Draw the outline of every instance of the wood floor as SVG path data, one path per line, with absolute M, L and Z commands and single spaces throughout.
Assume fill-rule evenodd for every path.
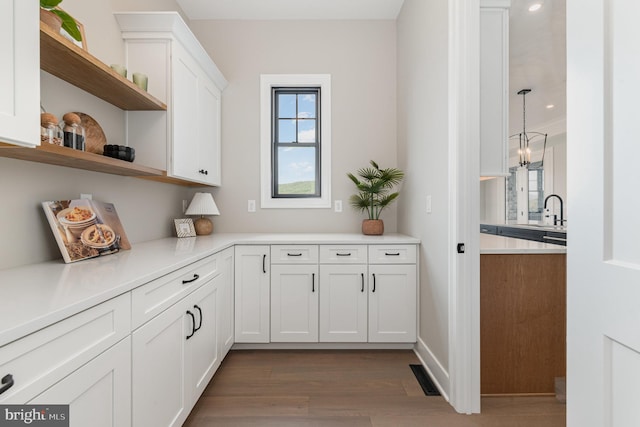
M 552 397 L 495 397 L 482 399 L 482 415 L 458 415 L 442 397 L 426 397 L 408 365 L 420 363 L 412 351 L 250 351 L 243 350 L 230 352 L 184 425 L 188 427 L 219 426 L 315 426 L 350 426 L 401 427 L 405 426 L 450 427 L 565 427 L 565 406 Z

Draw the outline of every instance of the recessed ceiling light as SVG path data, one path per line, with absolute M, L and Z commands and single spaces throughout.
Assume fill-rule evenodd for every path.
M 550 109 L 552 109 L 556 106 L 553 104 L 549 104 L 545 106 L 547 107 L 545 108 Z
M 542 4 L 540 3 L 533 3 L 529 8 L 528 10 L 531 12 L 534 12 L 538 10 L 542 7 Z

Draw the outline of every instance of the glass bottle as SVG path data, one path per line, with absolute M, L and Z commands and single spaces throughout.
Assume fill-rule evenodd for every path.
M 63 121 L 60 125 L 63 130 L 63 136 L 64 146 L 67 147 L 83 151 L 85 150 L 85 131 L 81 124 L 81 119 L 76 113 L 66 113 L 63 117 Z
M 47 113 L 41 113 L 41 144 L 47 143 L 61 146 L 63 142 L 63 138 L 62 131 L 58 125 L 58 120 L 53 114 Z

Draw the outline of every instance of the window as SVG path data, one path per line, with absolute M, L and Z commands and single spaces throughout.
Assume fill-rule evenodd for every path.
M 331 208 L 330 187 L 330 134 L 330 75 L 261 75 L 261 208 Z
M 528 171 L 528 219 L 531 221 L 541 221 L 544 201 L 544 170 L 541 162 L 534 162 L 529 165 Z M 516 172 L 518 167 L 509 168 L 510 174 L 507 178 L 506 204 L 507 210 L 507 220 L 517 220 L 517 203 Z

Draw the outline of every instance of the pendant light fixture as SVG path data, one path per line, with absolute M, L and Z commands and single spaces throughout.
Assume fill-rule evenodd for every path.
M 531 92 L 531 89 L 523 89 L 516 93 L 522 95 L 523 115 L 523 128 L 521 133 L 510 136 L 510 139 L 514 139 L 517 137 L 519 141 L 518 158 L 519 156 L 519 165 L 526 168 L 531 162 L 531 147 L 530 145 L 533 140 L 540 137 L 544 137 L 543 145 L 542 164 L 544 160 L 544 153 L 546 148 L 547 134 L 536 132 L 526 132 L 526 105 L 525 98 L 527 93 Z

